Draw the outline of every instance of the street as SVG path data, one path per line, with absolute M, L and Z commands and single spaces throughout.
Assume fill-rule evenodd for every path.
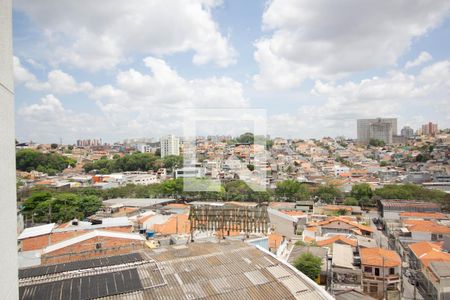
M 383 231 L 377 229 L 376 223 L 374 225 L 373 219 L 379 217 L 378 212 L 374 211 L 370 211 L 370 212 L 366 214 L 366 217 L 370 218 L 370 223 L 371 227 L 375 229 L 373 238 L 375 239 L 378 244 L 380 248 L 385 248 L 389 249 L 388 239 Z M 404 271 L 402 276 L 403 284 L 403 288 L 402 299 L 416 299 L 420 300 L 424 299 L 419 292 L 417 288 L 415 293 L 414 291 L 414 287 L 409 281 L 408 277 L 405 276 Z

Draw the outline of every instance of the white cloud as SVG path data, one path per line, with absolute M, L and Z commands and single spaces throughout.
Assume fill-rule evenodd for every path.
M 83 91 L 93 100 L 92 105 L 97 105 L 99 111 L 95 113 L 80 113 L 65 109 L 59 99 L 52 95 L 47 95 L 38 103 L 22 107 L 19 111 L 18 124 L 21 124 L 18 130 L 21 136 L 30 135 L 28 129 L 26 135 L 21 128 L 22 124 L 32 124 L 37 136 L 41 131 L 44 137 L 57 136 L 70 136 L 76 138 L 75 133 L 82 137 L 94 132 L 98 137 L 115 140 L 135 136 L 159 136 L 170 133 L 181 134 L 186 110 L 190 108 L 241 108 L 249 106 L 248 100 L 243 96 L 243 89 L 240 83 L 228 77 L 213 77 L 189 80 L 182 77 L 162 60 L 148 56 L 144 61 L 150 72 L 140 72 L 134 69 L 123 71 L 117 74 L 115 84 L 92 87 Z M 68 92 L 81 86 L 65 76 L 61 76 L 64 80 L 50 80 L 50 75 L 48 82 L 69 82 L 65 85 Z M 87 127 L 91 127 L 87 132 L 82 131 Z
M 374 68 L 395 65 L 398 59 L 409 47 L 413 39 L 423 35 L 440 24 L 450 9 L 450 2 L 430 0 L 404 0 L 384 2 L 351 0 L 344 2 L 329 0 L 317 1 L 299 0 L 273 0 L 268 4 L 263 16 L 263 28 L 271 34 L 262 38 L 255 42 L 256 49 L 254 56 L 260 68 L 259 74 L 254 76 L 255 86 L 260 89 L 289 88 L 297 86 L 305 79 L 336 79 L 355 72 L 368 70 Z
M 13 60 L 13 64 L 14 80 L 18 83 L 22 83 L 26 82 L 35 81 L 37 80 L 35 76 L 27 69 L 22 65 L 20 59 L 14 55 Z
M 405 65 L 405 69 L 407 69 L 419 66 L 431 60 L 432 60 L 432 55 L 425 51 L 422 51 L 417 58 L 412 61 L 408 61 Z
M 140 72 L 134 69 L 130 69 L 119 73 L 116 79 L 116 86 L 107 85 L 96 88 L 89 95 L 95 100 L 102 111 L 117 127 L 127 127 L 132 126 L 134 131 L 140 132 L 144 135 L 150 135 L 155 136 L 175 131 L 181 133 L 183 118 L 186 108 L 248 107 L 248 100 L 244 98 L 242 86 L 239 82 L 227 77 L 216 77 L 188 80 L 182 77 L 162 60 L 151 57 L 144 58 L 144 64 L 150 69 L 150 74 Z
M 421 112 L 424 119 L 427 114 L 432 116 L 435 121 L 446 121 L 447 117 L 445 111 L 446 107 L 450 107 L 450 100 L 448 96 L 450 89 L 450 61 L 441 61 L 421 69 L 417 76 L 399 71 L 391 71 L 382 77 L 375 77 L 358 81 L 348 81 L 342 84 L 326 83 L 317 80 L 310 94 L 322 100 L 315 105 L 302 105 L 294 115 L 294 119 L 301 121 L 301 131 L 307 132 L 312 136 L 337 135 L 339 132 L 348 136 L 355 136 L 356 119 L 361 118 L 386 117 L 397 117 L 403 120 L 411 121 L 411 111 Z M 277 127 L 282 128 L 283 124 Z
M 51 92 L 57 94 L 69 94 L 81 92 L 86 92 L 91 91 L 93 87 L 91 83 L 87 82 L 78 83 L 70 74 L 66 73 L 61 70 L 53 70 L 48 73 L 46 82 L 42 82 L 37 79 L 36 76 L 23 66 L 20 61 L 19 57 L 14 57 L 14 74 L 15 80 L 17 84 L 24 84 L 27 89 L 38 91 L 42 91 Z
M 214 63 L 222 67 L 235 63 L 236 59 L 236 52 L 229 42 L 228 38 L 221 34 L 218 27 L 211 14 L 211 9 L 219 5 L 221 1 L 199 0 L 178 0 L 170 1 L 158 0 L 150 1 L 132 0 L 126 1 L 116 0 L 108 1 L 106 7 L 104 2 L 86 0 L 78 1 L 55 1 L 51 0 L 37 1 L 18 0 L 14 2 L 15 8 L 26 13 L 44 32 L 53 50 L 50 56 L 51 62 L 66 63 L 88 70 L 111 69 L 135 53 L 147 55 L 165 55 L 182 52 L 193 51 L 193 63 L 198 64 Z
M 97 132 L 106 132 L 108 125 L 105 119 L 101 116 L 85 113 L 78 113 L 64 107 L 63 103 L 58 98 L 51 94 L 48 94 L 40 99 L 38 103 L 32 104 L 27 106 L 25 105 L 18 109 L 18 118 L 17 127 L 20 139 L 31 140 L 38 142 L 57 142 L 61 137 L 69 139 L 73 142 L 76 138 L 83 137 L 96 137 Z

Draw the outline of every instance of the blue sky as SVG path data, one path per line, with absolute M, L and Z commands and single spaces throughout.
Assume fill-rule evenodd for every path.
M 348 0 L 340 1 L 275 0 L 271 1 L 158 0 L 144 1 L 84 1 L 18 0 L 14 2 L 14 38 L 16 97 L 16 135 L 20 141 L 55 142 L 62 138 L 64 143 L 73 143 L 76 139 L 97 138 L 112 142 L 134 137 L 158 137 L 171 133 L 181 135 L 186 111 L 193 108 L 243 108 L 242 115 L 252 108 L 267 110 L 267 132 L 272 136 L 303 138 L 342 135 L 356 137 L 356 118 L 375 117 L 398 117 L 400 126 L 409 125 L 416 129 L 423 123 L 430 121 L 437 122 L 440 128 L 450 128 L 450 5 L 449 1 L 423 0 L 397 0 L 388 2 Z M 236 124 L 236 132 L 245 129 Z

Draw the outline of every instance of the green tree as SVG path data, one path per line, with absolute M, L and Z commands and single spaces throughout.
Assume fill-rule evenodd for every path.
M 74 159 L 63 156 L 57 153 L 44 153 L 31 149 L 22 149 L 16 152 L 16 167 L 18 170 L 30 172 L 30 171 L 35 170 L 46 173 L 50 172 L 55 173 L 60 172 L 69 166 L 75 166 L 76 162 Z
M 248 132 L 241 135 L 237 138 L 237 142 L 239 143 L 243 143 L 252 144 L 254 143 L 254 137 L 253 133 L 250 133 Z
M 352 197 L 347 197 L 344 201 L 344 203 L 342 204 L 352 206 L 357 206 L 358 204 L 358 200 Z
M 254 171 L 255 167 L 253 164 L 248 164 L 247 166 L 248 170 L 253 171 Z
M 338 198 L 342 196 L 342 195 L 341 191 L 335 186 L 326 184 L 328 185 L 322 185 L 316 190 L 314 194 L 322 200 L 326 202 L 326 203 L 330 203 L 336 198 Z
M 353 197 L 357 200 L 359 201 L 363 198 L 371 198 L 373 194 L 373 192 L 369 184 L 365 183 L 359 183 L 361 184 L 356 184 L 352 186 L 351 195 Z
M 178 168 L 182 167 L 183 163 L 183 158 L 182 156 L 170 155 L 169 156 L 165 156 L 163 159 L 163 163 L 164 167 L 171 171 L 176 168 Z
M 57 149 L 58 148 L 58 144 L 54 143 L 51 144 L 51 149 Z
M 294 261 L 293 265 L 300 271 L 313 280 L 316 280 L 320 273 L 321 272 L 322 260 L 320 257 L 316 256 L 309 252 L 306 252 L 301 255 Z
M 377 147 L 383 147 L 385 146 L 385 142 L 381 140 L 374 139 L 370 139 L 369 144 L 369 145 Z
M 50 200 L 52 198 L 52 194 L 50 192 L 46 191 L 38 191 L 34 193 L 28 198 L 23 202 L 21 211 L 25 214 L 31 216 L 38 205 L 43 202 Z
M 297 181 L 293 180 L 287 180 L 279 182 L 278 182 L 276 186 L 275 193 L 278 197 L 282 197 L 288 200 L 294 200 L 300 198 L 302 198 L 302 200 L 305 200 L 305 198 L 309 198 L 309 192 L 305 185 Z

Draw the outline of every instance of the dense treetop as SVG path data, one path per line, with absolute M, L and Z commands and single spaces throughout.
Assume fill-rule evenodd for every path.
M 151 153 L 133 153 L 133 154 L 122 156 L 124 157 L 116 156 L 111 159 L 104 157 L 91 163 L 84 164 L 84 171 L 89 172 L 95 170 L 104 174 L 117 172 L 134 171 L 148 171 L 152 170 L 155 171 L 163 167 L 167 168 L 171 170 L 175 168 L 182 167 L 183 163 L 183 158 L 180 156 L 176 156 L 172 155 L 161 158 Z
M 71 158 L 61 155 L 57 153 L 43 153 L 35 150 L 29 149 L 21 149 L 16 152 L 16 167 L 18 170 L 25 171 L 29 172 L 34 170 L 46 173 L 50 175 L 54 175 L 59 172 L 60 172 L 69 166 L 75 167 L 76 161 Z

